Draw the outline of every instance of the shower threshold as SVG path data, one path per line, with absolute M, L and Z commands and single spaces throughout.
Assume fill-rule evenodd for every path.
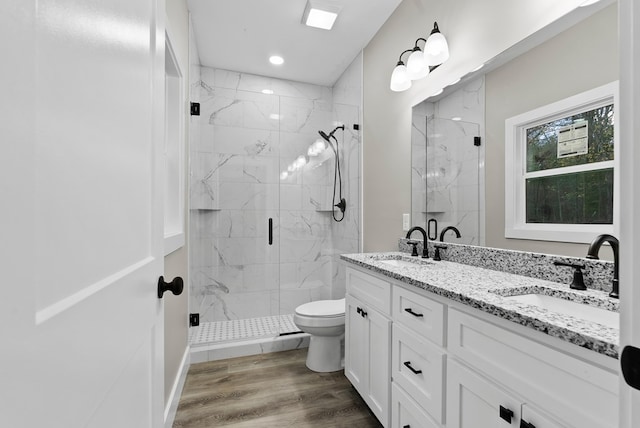
M 200 326 L 190 328 L 190 363 L 196 363 L 210 361 L 296 349 L 305 348 L 309 346 L 309 335 L 299 331 L 293 322 L 293 314 L 272 316 L 239 320 L 211 322 L 203 322 Z
M 192 347 L 196 346 L 211 345 L 229 342 L 242 341 L 268 337 L 292 335 L 302 333 L 293 322 L 293 314 L 287 314 L 283 315 L 279 315 L 244 319 L 209 322 L 203 322 L 197 327 L 190 328 L 190 343 Z

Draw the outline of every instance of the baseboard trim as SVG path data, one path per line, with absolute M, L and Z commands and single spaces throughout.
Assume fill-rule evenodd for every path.
M 190 346 L 187 346 L 182 359 L 179 373 L 174 382 L 164 413 L 164 428 L 172 428 L 175 418 L 178 406 L 190 364 L 191 360 Z

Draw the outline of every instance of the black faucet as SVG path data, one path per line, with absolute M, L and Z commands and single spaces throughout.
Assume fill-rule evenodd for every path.
M 406 239 L 409 239 L 412 233 L 417 230 L 420 231 L 423 237 L 423 251 L 422 258 L 428 258 L 428 257 L 427 234 L 425 230 L 418 226 L 414 226 L 416 227 L 413 227 L 408 231 L 406 235 Z
M 614 257 L 614 277 L 612 283 L 612 290 L 609 294 L 610 297 L 615 298 L 619 298 L 619 243 L 618 239 L 611 235 L 607 234 L 603 234 L 596 237 L 589 246 L 588 253 L 586 257 L 588 259 L 599 259 L 598 254 L 600 248 L 605 242 L 609 243 L 613 251 Z
M 456 227 L 452 226 L 447 226 L 449 227 L 444 228 L 441 233 L 440 236 L 440 241 L 443 242 L 444 242 L 444 236 L 447 231 L 452 230 L 455 232 L 457 238 L 461 238 L 461 235 L 459 231 Z

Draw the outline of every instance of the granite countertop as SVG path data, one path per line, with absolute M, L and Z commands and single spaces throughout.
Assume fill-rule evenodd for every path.
M 532 293 L 551 295 L 615 311 L 619 309 L 619 301 L 608 297 L 606 292 L 599 290 L 591 290 L 579 291 L 570 289 L 569 285 L 451 262 L 417 258 L 401 252 L 345 254 L 340 257 L 348 262 L 447 298 L 481 310 L 499 317 L 534 329 L 549 335 L 614 358 L 618 358 L 619 346 L 619 329 L 566 314 L 546 310 L 537 306 L 510 300 L 508 296 Z M 392 259 L 412 261 L 416 266 L 391 266 L 383 261 Z

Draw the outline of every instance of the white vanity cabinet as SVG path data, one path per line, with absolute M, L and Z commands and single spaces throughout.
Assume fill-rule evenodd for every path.
M 448 308 L 448 352 L 450 359 L 457 358 L 471 369 L 490 379 L 506 391 L 513 391 L 512 395 L 521 397 L 520 402 L 529 404 L 522 419 L 538 428 L 538 424 L 528 421 L 543 418 L 535 409 L 543 409 L 546 414 L 550 415 L 544 426 L 559 426 L 587 428 L 609 428 L 618 426 L 618 377 L 617 373 L 515 332 L 501 326 L 506 322 L 495 317 L 495 324 L 470 314 L 465 310 Z M 464 400 L 461 408 L 451 401 L 463 393 L 452 389 L 461 388 L 455 378 L 454 363 L 448 366 L 448 396 L 447 415 L 452 417 L 446 425 L 451 428 L 468 426 L 455 424 L 455 414 L 467 414 L 470 410 L 465 408 Z M 519 424 L 520 412 L 516 407 L 513 411 Z M 479 395 L 488 397 L 488 388 Z M 542 334 L 535 334 L 542 340 L 546 339 Z M 494 415 L 499 411 L 494 407 Z M 474 409 L 474 404 L 468 404 Z
M 617 361 L 583 349 L 460 303 L 405 284 L 380 274 L 347 268 L 347 309 L 345 355 L 345 374 L 356 388 L 385 427 L 402 428 L 474 428 L 483 427 L 552 428 L 609 428 L 618 426 L 618 386 Z
M 350 268 L 347 271 L 345 322 L 345 374 L 384 427 L 388 427 L 390 423 L 389 415 L 391 378 L 390 373 L 391 349 L 391 329 L 390 308 L 391 286 L 389 282 Z

